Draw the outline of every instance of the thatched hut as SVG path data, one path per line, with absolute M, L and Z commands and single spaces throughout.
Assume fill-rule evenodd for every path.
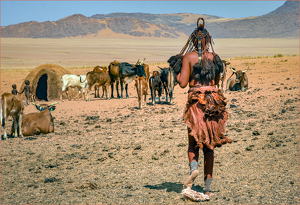
M 20 88 L 20 92 L 24 89 L 26 80 L 29 80 L 31 87 L 33 96 L 34 94 L 37 100 L 44 100 L 46 101 L 59 100 L 60 98 L 62 86 L 61 80 L 62 76 L 66 74 L 70 74 L 71 73 L 62 67 L 54 64 L 44 64 L 37 67 L 31 71 L 25 79 Z M 22 98 L 24 95 L 23 93 Z

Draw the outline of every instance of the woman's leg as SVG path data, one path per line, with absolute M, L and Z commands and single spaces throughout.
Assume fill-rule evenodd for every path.
M 184 183 L 183 187 L 184 189 L 188 187 L 190 187 L 191 188 L 193 184 L 195 179 L 198 175 L 199 174 L 198 167 L 199 152 L 199 148 L 195 149 L 196 143 L 196 142 L 193 136 L 189 135 L 188 136 L 189 140 L 188 151 L 188 156 L 190 167 L 190 175 L 186 181 Z M 190 133 L 190 129 L 188 129 L 188 133 Z
M 209 195 L 210 196 L 212 195 L 211 190 L 211 184 L 213 171 L 214 157 L 214 151 L 210 149 L 209 149 L 205 146 L 203 147 L 204 159 L 204 180 L 205 184 L 204 188 L 205 194 Z

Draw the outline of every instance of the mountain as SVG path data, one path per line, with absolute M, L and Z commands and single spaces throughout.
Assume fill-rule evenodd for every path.
M 196 26 L 196 20 L 200 17 L 205 18 L 205 26 L 210 33 L 215 38 L 299 38 L 299 1 L 286 1 L 282 6 L 271 12 L 265 15 L 240 19 L 231 19 L 208 15 L 202 15 L 186 13 L 174 14 L 160 14 L 138 13 L 123 13 L 97 14 L 89 17 L 79 14 L 72 15 L 56 21 L 36 22 L 34 21 L 1 27 L 1 37 L 18 38 L 54 38 L 77 37 L 99 38 L 104 37 L 153 37 L 176 38 L 189 36 Z
M 57 38 L 85 36 L 94 37 L 100 36 L 105 35 L 123 34 L 138 37 L 142 36 L 155 37 L 166 37 L 175 38 L 181 35 L 173 28 L 163 25 L 158 24 L 158 25 L 136 19 L 125 17 L 119 17 L 102 20 L 100 19 L 89 18 L 80 14 L 76 14 L 56 21 L 48 21 L 39 23 L 34 21 L 22 23 L 5 27 L 1 27 L 1 37 L 20 38 Z
M 282 15 L 296 12 L 297 14 L 297 11 L 299 15 L 299 1 L 286 1 L 283 6 L 282 6 L 271 12 L 263 16 L 265 16 Z

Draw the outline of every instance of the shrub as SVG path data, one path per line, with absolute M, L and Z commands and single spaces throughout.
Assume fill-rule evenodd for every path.
M 273 56 L 275 57 L 273 58 L 282 57 L 284 56 L 282 54 L 278 54 Z

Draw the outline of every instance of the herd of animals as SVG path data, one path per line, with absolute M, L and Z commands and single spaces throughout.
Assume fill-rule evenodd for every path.
M 96 66 L 93 71 L 88 72 L 86 75 L 79 75 L 67 74 L 62 77 L 62 92 L 66 92 L 69 101 L 68 88 L 77 88 L 83 95 L 85 100 L 90 101 L 89 93 L 94 86 L 95 92 L 95 98 L 99 98 L 99 88 L 102 87 L 103 95 L 105 94 L 106 99 L 114 98 L 114 83 L 118 98 L 123 98 L 124 84 L 125 84 L 126 99 L 128 96 L 128 84 L 135 80 L 135 87 L 137 91 L 139 108 L 142 108 L 142 100 L 146 105 L 146 99 L 148 88 L 150 86 L 151 98 L 151 104 L 155 106 L 156 100 L 156 92 L 158 95 L 159 103 L 162 93 L 163 88 L 166 95 L 166 102 L 173 105 L 173 90 L 177 83 L 176 78 L 177 74 L 174 71 L 171 66 L 162 68 L 158 66 L 159 71 L 153 71 L 150 78 L 149 65 L 143 63 L 145 59 L 135 64 L 131 64 L 124 62 L 112 61 L 108 67 Z M 33 103 L 39 112 L 24 115 L 24 104 L 19 96 L 10 93 L 3 93 L 1 96 L 1 124 L 3 128 L 3 140 L 7 140 L 6 125 L 6 120 L 10 115 L 13 119 L 11 137 L 18 137 L 29 136 L 42 133 L 45 134 L 54 132 L 54 121 L 51 113 L 55 108 L 56 103 L 48 104 L 39 104 Z M 227 81 L 226 91 L 224 88 L 224 82 L 226 78 L 227 68 L 230 64 L 229 60 L 222 60 L 224 69 L 218 85 L 214 85 L 224 92 L 229 91 L 245 91 L 248 87 L 248 79 L 246 73 L 249 68 L 244 71 L 229 67 L 233 72 Z M 109 98 L 108 87 L 111 87 L 111 94 Z M 121 93 L 119 93 L 119 83 L 121 88 Z

